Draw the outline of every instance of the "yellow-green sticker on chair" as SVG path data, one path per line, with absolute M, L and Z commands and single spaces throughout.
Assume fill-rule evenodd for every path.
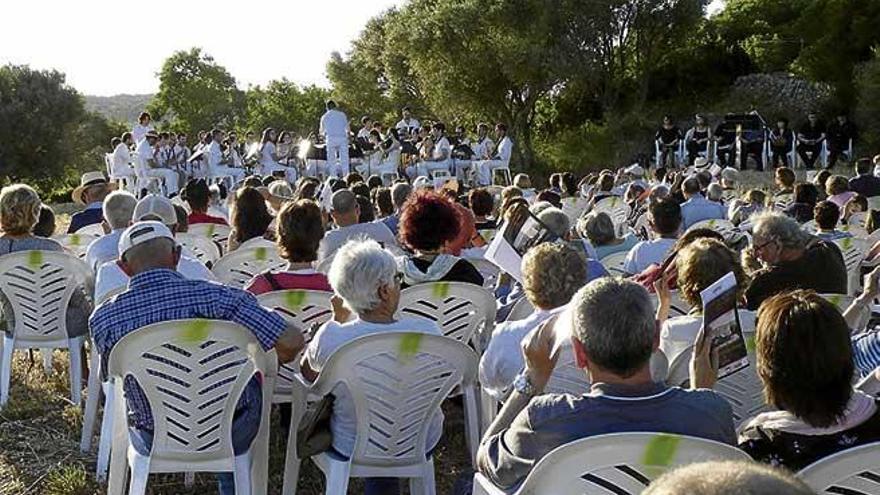
M 33 269 L 38 269 L 42 266 L 44 257 L 42 251 L 34 250 L 28 252 L 28 266 Z
M 292 311 L 297 311 L 301 309 L 305 302 L 306 297 L 306 293 L 304 291 L 296 290 L 292 290 L 284 292 L 285 309 Z
M 449 295 L 450 289 L 448 282 L 434 282 L 432 291 L 434 297 L 441 298 L 445 298 Z
M 207 338 L 211 324 L 210 320 L 199 319 L 197 320 L 189 321 L 183 324 L 180 334 L 180 341 L 187 343 L 197 343 L 204 342 Z
M 417 354 L 420 348 L 420 343 L 422 339 L 422 334 L 418 333 L 406 333 L 401 338 L 398 348 L 398 359 L 405 362 Z

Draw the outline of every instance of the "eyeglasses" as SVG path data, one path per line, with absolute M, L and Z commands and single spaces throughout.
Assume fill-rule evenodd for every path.
M 760 245 L 754 245 L 753 247 L 753 251 L 756 252 L 762 250 L 769 245 L 776 242 L 775 240 L 770 240 Z

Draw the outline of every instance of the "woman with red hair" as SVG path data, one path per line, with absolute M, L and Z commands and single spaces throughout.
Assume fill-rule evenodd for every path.
M 403 274 L 403 286 L 409 286 L 427 282 L 444 281 L 466 282 L 482 286 L 483 278 L 477 269 L 469 262 L 450 253 L 462 229 L 462 216 L 452 201 L 441 195 L 431 191 L 421 190 L 412 194 L 403 207 L 399 227 L 399 241 L 415 254 L 397 258 L 399 271 Z

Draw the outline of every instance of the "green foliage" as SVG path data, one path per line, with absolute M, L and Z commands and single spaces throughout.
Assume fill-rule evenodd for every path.
M 93 478 L 90 477 L 84 466 L 80 464 L 61 466 L 52 470 L 46 477 L 45 484 L 43 491 L 46 495 L 91 495 L 100 492 L 100 488 Z
M 868 61 L 858 66 L 856 70 L 855 83 L 857 93 L 856 120 L 862 124 L 862 139 L 874 150 L 880 149 L 880 50 L 875 49 L 872 58 Z
M 311 132 L 317 132 L 317 116 L 323 114 L 325 102 L 329 97 L 331 91 L 314 86 L 309 86 L 301 88 L 293 82 L 283 79 L 270 82 L 265 89 L 258 86 L 250 89 L 246 94 L 247 108 L 247 129 L 252 130 L 258 134 L 265 128 L 272 127 L 279 131 L 284 130 L 290 131 L 297 135 L 305 136 Z
M 167 121 L 171 130 L 193 134 L 201 130 L 209 130 L 214 127 L 233 128 L 245 112 L 245 94 L 237 88 L 235 79 L 224 67 L 216 63 L 210 55 L 203 53 L 200 48 L 192 48 L 187 51 L 177 51 L 164 62 L 159 74 L 159 90 L 148 108 L 154 119 Z

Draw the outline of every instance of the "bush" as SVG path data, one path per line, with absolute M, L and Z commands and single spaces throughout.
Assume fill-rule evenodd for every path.
M 880 148 L 880 50 L 875 49 L 872 59 L 859 65 L 856 70 L 855 83 L 858 103 L 856 107 L 855 119 L 861 129 L 861 139 L 872 154 Z

